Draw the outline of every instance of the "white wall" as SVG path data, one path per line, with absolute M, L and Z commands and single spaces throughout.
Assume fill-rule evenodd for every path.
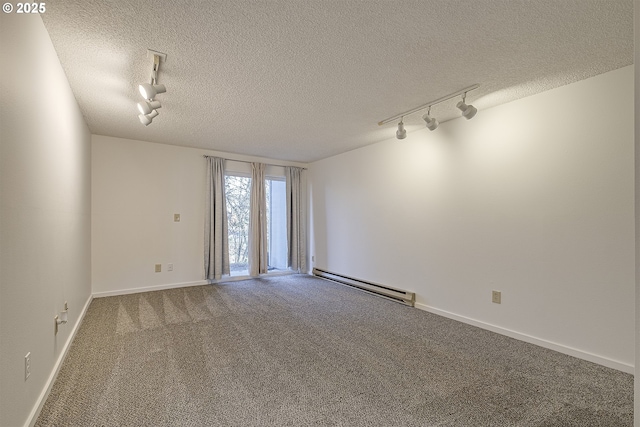
M 313 221 L 311 250 L 316 267 L 417 292 L 417 306 L 630 372 L 634 369 L 634 249 L 633 66 L 480 112 L 473 120 L 458 119 L 442 124 L 434 133 L 424 129 L 410 133 L 404 141 L 393 139 L 310 164 L 310 186 Z M 502 305 L 491 304 L 491 290 L 502 291 Z
M 214 155 L 230 159 L 297 166 L 305 165 L 196 149 L 94 135 L 92 139 L 92 283 L 94 295 L 99 296 L 199 284 L 204 283 L 204 211 L 206 184 L 206 162 L 202 155 Z M 228 161 L 226 166 L 228 170 L 250 173 L 250 164 Z M 270 167 L 266 173 L 272 175 L 283 175 L 283 168 Z M 162 264 L 162 273 L 155 273 L 154 264 Z M 172 221 L 176 213 L 180 214 L 181 222 Z M 166 271 L 169 263 L 173 263 L 174 271 Z
M 0 204 L 0 426 L 18 426 L 29 422 L 33 416 L 85 307 L 91 296 L 90 273 L 90 135 L 46 31 L 39 15 L 19 15 L 2 13 L 0 17 L 1 63 Z M 63 309 L 65 300 L 70 304 L 69 322 L 54 336 L 54 316 Z M 24 381 L 24 356 L 31 351 L 31 377 Z
M 637 117 L 640 112 L 640 67 L 635 67 L 635 177 L 635 204 L 636 248 L 636 293 L 635 297 L 636 317 L 635 342 L 635 380 L 634 384 L 635 398 L 634 413 L 639 415 L 634 415 L 634 426 L 640 427 L 640 261 L 638 257 L 640 253 L 640 119 Z M 634 40 L 636 40 L 634 47 L 634 63 L 639 65 L 640 61 L 640 27 L 640 0 L 635 0 L 634 5 Z

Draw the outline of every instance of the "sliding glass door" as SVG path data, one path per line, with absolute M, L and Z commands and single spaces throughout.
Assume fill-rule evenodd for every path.
M 265 180 L 267 212 L 267 231 L 268 253 L 268 271 L 287 270 L 287 246 L 286 213 L 286 181 L 282 178 L 276 178 L 270 177 Z
M 251 177 L 240 173 L 227 173 L 225 177 L 225 187 L 227 208 L 230 270 L 230 276 L 248 276 L 248 246 L 249 232 Z M 266 208 L 268 256 L 268 272 L 287 270 L 286 196 L 286 183 L 284 177 L 268 177 L 264 182 L 266 193 Z
M 226 174 L 225 179 L 225 186 L 228 228 L 230 276 L 248 275 L 248 251 L 250 194 L 251 184 L 251 178 L 247 176 Z

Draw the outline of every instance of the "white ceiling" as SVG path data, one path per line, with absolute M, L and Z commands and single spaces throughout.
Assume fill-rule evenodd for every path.
M 302 162 L 309 162 L 393 137 L 396 124 L 377 126 L 379 121 L 477 83 L 481 85 L 466 98 L 480 110 L 589 77 L 633 63 L 633 0 L 199 0 L 52 0 L 42 17 L 90 130 L 96 134 Z M 147 48 L 167 53 L 167 61 L 160 66 L 158 82 L 167 85 L 167 93 L 157 96 L 162 104 L 160 115 L 147 128 L 138 121 L 135 103 L 141 100 L 136 85 L 149 80 L 151 66 Z M 432 112 L 441 122 L 458 116 L 455 99 L 433 107 Z M 404 119 L 409 131 L 420 129 L 428 137 L 419 113 Z

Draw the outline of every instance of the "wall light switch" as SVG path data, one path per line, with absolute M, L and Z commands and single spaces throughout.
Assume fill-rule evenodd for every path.
M 493 290 L 492 293 L 492 302 L 497 304 L 501 304 L 501 291 L 497 291 Z
M 155 264 L 155 272 L 157 273 L 161 272 L 161 264 Z
M 174 222 L 180 222 L 180 214 L 174 214 Z
M 171 263 L 167 264 L 167 271 L 169 271 L 169 272 L 173 271 L 173 265 L 174 264 Z
M 31 354 L 29 351 L 25 356 L 24 362 L 25 364 L 24 369 L 25 367 L 25 381 L 30 377 L 31 371 Z

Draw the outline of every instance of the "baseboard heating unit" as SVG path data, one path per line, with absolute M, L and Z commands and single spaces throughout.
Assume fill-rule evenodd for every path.
M 415 293 L 407 291 L 354 278 L 343 275 L 330 272 L 316 268 L 313 268 L 313 275 L 319 277 L 326 279 L 348 286 L 354 287 L 367 292 L 398 302 L 414 307 L 415 303 Z

